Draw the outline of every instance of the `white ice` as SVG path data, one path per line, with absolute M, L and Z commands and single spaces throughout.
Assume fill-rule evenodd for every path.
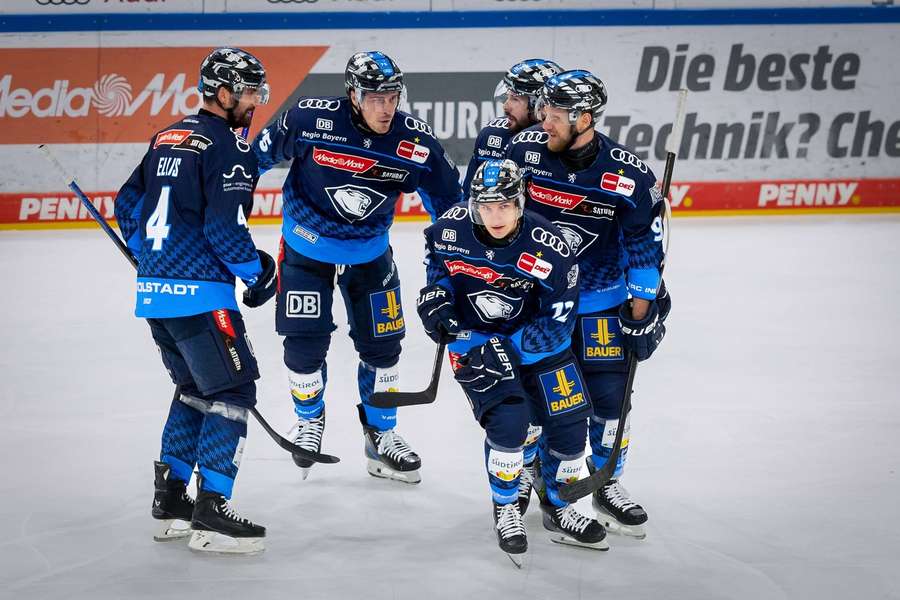
M 651 516 L 645 541 L 612 537 L 608 553 L 557 546 L 546 540 L 535 505 L 525 517 L 531 545 L 525 568 L 518 572 L 496 546 L 483 461 L 482 433 L 446 367 L 436 404 L 401 410 L 399 429 L 423 457 L 423 483 L 413 487 L 367 476 L 356 409 L 356 365 L 342 307 L 334 315 L 340 326 L 332 341 L 325 450 L 343 458 L 337 466 L 317 465 L 305 483 L 288 455 L 253 423 L 236 489 L 235 504 L 241 513 L 268 527 L 267 552 L 253 559 L 194 556 L 183 543 L 153 543 L 152 466 L 172 391 L 145 324 L 133 317 L 133 272 L 99 230 L 0 233 L 2 416 L 0 423 L 0 515 L 6 531 L 0 540 L 0 598 L 346 598 L 389 599 L 488 598 L 753 599 L 900 598 L 900 382 L 897 345 L 900 341 L 900 218 L 892 215 L 695 220 L 676 219 L 666 277 L 675 303 L 659 353 L 638 369 L 629 467 L 623 482 Z M 392 231 L 409 327 L 401 363 L 404 389 L 424 388 L 434 351 L 415 314 L 415 295 L 423 281 L 420 223 L 399 223 Z M 271 304 L 245 314 L 260 364 L 259 409 L 283 432 L 293 423 Z M 275 226 L 256 226 L 258 245 L 274 251 L 279 232 Z

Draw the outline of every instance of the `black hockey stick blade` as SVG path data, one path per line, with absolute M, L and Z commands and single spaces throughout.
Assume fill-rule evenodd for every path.
M 278 445 L 298 458 L 309 460 L 318 463 L 332 464 L 340 462 L 340 459 L 336 456 L 315 452 L 301 448 L 280 435 L 275 431 L 254 407 L 249 410 L 264 429 Z
M 435 401 L 439 382 L 443 358 L 447 343 L 440 343 L 438 347 L 435 357 L 431 380 L 427 388 L 420 392 L 378 392 L 373 394 L 369 403 L 373 406 L 379 408 L 392 408 L 396 407 L 429 404 Z
M 613 476 L 620 454 L 626 419 L 631 407 L 631 395 L 636 371 L 637 361 L 633 353 L 628 352 L 629 368 L 622 408 L 620 412 L 617 430 L 612 452 L 603 466 L 595 471 L 588 477 L 569 484 L 563 484 L 559 490 L 559 495 L 562 500 L 570 503 L 589 495 L 603 487 Z

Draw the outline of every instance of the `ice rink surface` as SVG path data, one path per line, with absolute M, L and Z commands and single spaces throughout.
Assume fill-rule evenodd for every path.
M 285 452 L 252 423 L 234 499 L 240 513 L 268 527 L 267 552 L 251 559 L 196 556 L 182 543 L 152 542 L 153 466 L 172 389 L 143 322 L 133 318 L 133 271 L 99 230 L 0 233 L 0 314 L 3 318 L 0 513 L 6 528 L 0 543 L 0 597 L 28 599 L 214 598 L 519 599 L 751 599 L 900 598 L 900 313 L 900 216 L 835 216 L 818 217 L 675 220 L 666 278 L 674 301 L 665 341 L 656 355 L 638 368 L 628 469 L 623 482 L 650 514 L 646 541 L 612 537 L 606 553 L 554 545 L 545 538 L 536 501 L 526 516 L 530 546 L 525 568 L 517 572 L 495 544 L 480 430 L 446 367 L 436 404 L 400 410 L 399 429 L 423 458 L 422 483 L 416 487 L 372 478 L 366 472 L 357 413 L 356 365 L 341 306 L 329 357 L 328 418 L 324 449 L 343 458 L 339 465 L 317 465 L 306 482 Z M 416 292 L 423 283 L 420 223 L 398 223 L 392 232 L 409 328 L 400 365 L 404 389 L 424 388 L 434 351 L 414 312 Z M 284 433 L 293 422 L 278 338 L 273 331 L 273 304 L 244 313 L 261 367 L 259 410 Z M 259 246 L 274 252 L 278 227 L 256 225 L 253 232 Z

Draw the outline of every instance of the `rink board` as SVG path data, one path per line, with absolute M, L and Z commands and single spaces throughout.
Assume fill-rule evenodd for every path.
M 252 135 L 303 95 L 341 94 L 345 61 L 352 52 L 377 47 L 392 55 L 406 72 L 409 91 L 407 111 L 426 122 L 462 170 L 467 165 L 478 130 L 502 111 L 492 98 L 493 87 L 509 65 L 528 56 L 548 56 L 566 67 L 589 68 L 606 82 L 611 97 L 599 129 L 630 147 L 661 177 L 678 87 L 689 87 L 688 113 L 671 195 L 675 214 L 744 214 L 900 211 L 900 107 L 894 97 L 900 86 L 900 68 L 894 58 L 900 39 L 900 25 L 893 23 L 858 24 L 508 27 L 232 31 L 182 30 L 0 34 L 0 158 L 7 167 L 0 182 L 0 229 L 75 226 L 86 216 L 72 205 L 72 196 L 35 151 L 38 143 L 48 144 L 92 198 L 109 201 L 140 159 L 153 133 L 198 108 L 200 101 L 195 86 L 197 65 L 208 48 L 226 42 L 257 52 L 270 73 L 273 98 L 255 117 Z M 286 171 L 277 168 L 261 179 L 254 215 L 259 219 L 276 219 L 280 213 L 280 187 Z M 424 218 L 420 205 L 414 196 L 396 204 L 399 218 Z

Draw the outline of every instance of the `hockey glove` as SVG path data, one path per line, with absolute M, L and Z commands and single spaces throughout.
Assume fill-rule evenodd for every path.
M 657 295 L 656 302 L 658 306 L 660 322 L 665 322 L 671 308 L 671 299 L 665 284 L 664 280 L 661 280 Z
M 429 285 L 421 290 L 417 302 L 417 310 L 427 335 L 437 344 L 453 341 L 460 330 L 459 324 L 454 311 L 452 298 L 449 292 L 443 287 L 436 285 Z
M 520 364 L 520 360 L 511 340 L 494 336 L 482 345 L 473 348 L 459 360 L 459 368 L 455 371 L 454 376 L 467 392 L 484 393 L 504 381 L 514 382 L 519 378 L 518 368 Z
M 247 287 L 243 294 L 243 304 L 252 308 L 258 307 L 262 305 L 274 296 L 277 290 L 277 271 L 274 259 L 267 253 L 261 250 L 257 249 L 262 268 L 261 274 L 252 282 L 246 281 Z
M 619 318 L 622 334 L 622 343 L 625 348 L 633 352 L 640 362 L 650 357 L 664 337 L 666 329 L 660 318 L 659 307 L 657 301 L 652 301 L 644 319 L 636 320 L 631 317 L 631 309 L 629 303 L 623 303 L 619 311 Z

